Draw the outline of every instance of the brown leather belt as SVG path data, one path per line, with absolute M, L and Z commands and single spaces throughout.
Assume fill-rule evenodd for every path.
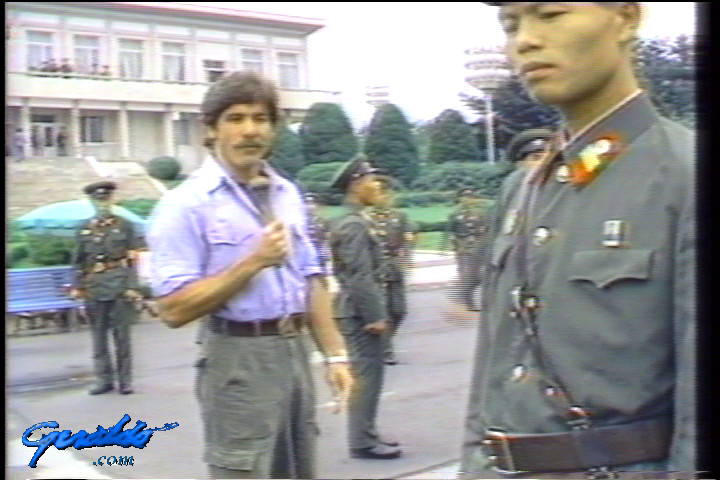
M 490 456 L 496 470 L 506 473 L 580 471 L 603 466 L 611 467 L 645 461 L 660 460 L 667 457 L 672 433 L 672 425 L 670 419 L 663 417 L 620 425 L 593 427 L 583 430 L 546 434 L 514 434 L 488 429 L 482 444 Z
M 304 324 L 304 314 L 300 313 L 296 313 L 279 318 L 253 321 L 235 321 L 221 318 L 213 315 L 208 323 L 210 330 L 217 334 L 233 336 L 268 336 L 272 335 L 295 336 L 301 329 Z

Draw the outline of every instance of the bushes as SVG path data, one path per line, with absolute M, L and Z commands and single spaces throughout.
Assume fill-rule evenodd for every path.
M 27 234 L 27 246 L 30 260 L 34 263 L 41 266 L 66 265 L 70 263 L 72 251 L 75 246 L 75 238 L 64 238 L 45 235 L 33 235 Z
M 142 199 L 125 200 L 118 202 L 118 205 L 121 206 L 143 218 L 147 218 L 150 214 L 157 203 L 159 201 L 155 199 L 150 199 L 140 198 Z
M 13 246 L 9 249 L 8 256 L 8 260 L 11 268 L 17 262 L 23 259 L 28 257 L 29 253 L 28 247 L 24 244 L 18 244 Z
M 146 166 L 149 175 L 159 180 L 175 180 L 181 172 L 181 166 L 178 160 L 173 157 L 166 156 L 162 156 L 151 159 Z
M 302 168 L 297 175 L 297 180 L 306 190 L 317 194 L 321 203 L 329 205 L 340 205 L 344 196 L 344 192 L 338 192 L 330 190 L 330 182 L 345 162 L 330 162 L 328 163 L 315 163 Z
M 459 189 L 465 187 L 476 188 L 482 196 L 495 197 L 498 193 L 503 180 L 513 169 L 513 164 L 502 162 L 494 165 L 485 163 L 467 162 L 449 162 L 441 165 L 426 164 L 422 167 L 420 175 L 412 184 L 413 189 L 424 191 L 435 191 L 442 190 L 455 192 Z
M 402 192 L 397 194 L 395 198 L 395 205 L 400 208 L 412 207 L 415 206 L 427 206 L 440 203 L 449 203 L 455 200 L 455 192 L 441 192 L 429 191 L 427 192 Z

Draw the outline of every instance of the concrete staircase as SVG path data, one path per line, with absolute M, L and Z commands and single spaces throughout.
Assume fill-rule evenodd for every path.
M 7 219 L 14 219 L 38 207 L 52 203 L 83 198 L 82 188 L 89 183 L 104 180 L 111 180 L 118 184 L 116 195 L 117 201 L 141 198 L 158 199 L 163 195 L 163 186 L 147 175 L 143 166 L 135 162 L 98 162 L 91 158 L 80 159 L 69 157 L 51 157 L 49 158 L 29 158 L 19 162 L 14 162 L 10 159 L 6 160 L 7 210 Z

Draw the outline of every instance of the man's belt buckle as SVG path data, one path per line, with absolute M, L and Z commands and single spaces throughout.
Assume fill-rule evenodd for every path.
M 280 335 L 284 337 L 293 337 L 297 335 L 297 331 L 293 316 L 291 315 L 284 315 L 278 322 L 278 330 Z
M 489 460 L 493 463 L 492 469 L 502 474 L 508 475 L 522 473 L 522 471 L 516 469 L 511 453 L 509 441 L 505 432 L 494 429 L 487 429 L 482 444 L 489 447 L 492 450 L 493 454 L 489 456 Z

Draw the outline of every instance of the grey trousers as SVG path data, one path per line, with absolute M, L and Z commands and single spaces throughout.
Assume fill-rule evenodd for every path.
M 118 298 L 114 300 L 104 301 L 88 300 L 85 305 L 86 311 L 92 322 L 91 326 L 94 368 L 99 384 L 113 384 L 114 375 L 108 342 L 108 330 L 112 330 L 116 356 L 118 381 L 121 386 L 130 386 L 132 381 L 131 364 L 131 337 L 130 333 L 131 323 L 136 313 L 130 301 L 123 298 Z
M 351 364 L 351 370 L 355 380 L 348 403 L 348 425 L 349 445 L 350 449 L 369 448 L 375 447 L 378 443 L 378 433 L 375 425 L 384 377 L 384 342 L 383 335 L 371 334 L 364 331 L 361 319 L 357 318 L 338 319 L 340 330 L 345 337 Z
M 385 352 L 389 353 L 394 351 L 393 338 L 396 334 L 405 317 L 407 312 L 406 289 L 406 284 L 404 279 L 399 281 L 387 282 L 386 287 L 386 296 L 388 312 L 389 328 L 383 338 Z
M 312 479 L 315 473 L 315 445 L 318 432 L 315 420 L 315 396 L 308 356 L 301 337 L 266 336 L 256 337 L 236 337 L 218 334 L 207 330 L 202 347 L 203 354 L 197 364 L 196 393 L 201 409 L 205 441 L 203 460 L 207 463 L 210 478 L 293 478 Z

